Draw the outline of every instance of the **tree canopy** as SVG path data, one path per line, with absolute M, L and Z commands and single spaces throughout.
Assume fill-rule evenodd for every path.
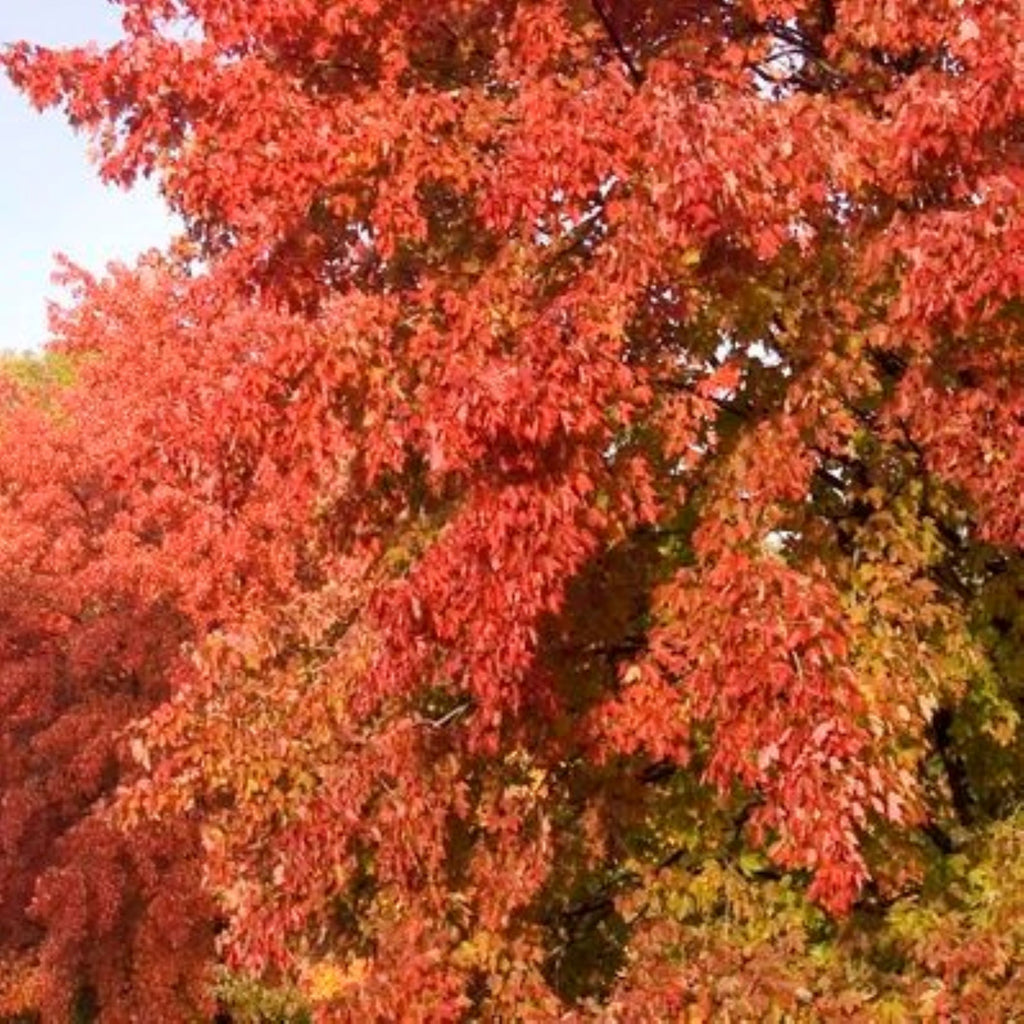
M 1024 676 L 1024 304 L 1024 9 L 1017 0 L 121 0 L 124 39 L 107 48 L 8 47 L 6 72 L 38 107 L 58 107 L 95 141 L 103 178 L 124 185 L 152 175 L 188 230 L 166 250 L 96 278 L 68 267 L 78 298 L 56 316 L 46 366 L 4 370 L 0 455 L 0 922 L 10 1010 L 118 1021 L 211 1019 L 340 1021 L 1007 1020 L 1024 1002 Z

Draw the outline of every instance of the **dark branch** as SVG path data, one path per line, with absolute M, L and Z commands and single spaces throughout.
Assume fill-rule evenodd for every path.
M 968 827 L 975 822 L 974 805 L 975 801 L 971 791 L 963 759 L 955 748 L 952 732 L 953 714 L 949 709 L 943 707 L 936 711 L 930 724 L 931 737 L 935 749 L 940 759 L 949 784 L 953 807 L 959 822 L 962 826 Z
M 628 71 L 633 84 L 638 88 L 644 84 L 644 75 L 633 60 L 604 5 L 604 0 L 591 0 L 593 8 L 614 46 L 619 58 Z

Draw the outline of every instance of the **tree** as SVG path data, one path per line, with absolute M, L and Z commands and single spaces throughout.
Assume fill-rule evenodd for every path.
M 0 473 L 0 535 L 2 542 L 0 661 L 2 820 L 0 827 L 0 955 L 5 963 L 0 1013 L 39 1008 L 47 1020 L 66 1021 L 99 1000 L 109 1021 L 129 1021 L 156 1005 L 195 1009 L 209 1003 L 213 910 L 200 887 L 198 832 L 195 823 L 150 824 L 128 837 L 110 820 L 107 807 L 117 785 L 131 775 L 134 765 L 121 736 L 124 726 L 166 699 L 186 623 L 165 597 L 149 597 L 144 569 L 133 551 L 137 539 L 122 527 L 116 488 L 107 482 L 101 457 L 70 414 L 73 368 L 54 357 L 5 361 L 3 366 Z
M 617 1020 L 1003 1016 L 1021 1001 L 1023 939 L 1017 889 L 995 869 L 1019 852 L 1021 451 L 1022 15 L 1017 1 L 717 0 L 710 2 L 309 0 L 134 0 L 124 4 L 125 41 L 107 50 L 9 49 L 6 70 L 38 105 L 59 105 L 97 139 L 108 181 L 154 175 L 189 230 L 166 254 L 90 282 L 57 329 L 57 349 L 77 365 L 62 422 L 102 467 L 120 538 L 88 556 L 96 581 L 145 580 L 144 609 L 173 608 L 176 623 L 146 622 L 170 694 L 131 735 L 139 780 L 121 789 L 115 812 L 124 828 L 201 819 L 206 881 L 224 913 L 223 954 L 233 971 L 302 992 L 317 1020 Z

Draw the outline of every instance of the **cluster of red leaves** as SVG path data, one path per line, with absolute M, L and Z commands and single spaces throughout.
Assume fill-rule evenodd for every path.
M 133 1005 L 181 1015 L 203 973 L 206 921 L 193 863 L 224 917 L 221 952 L 233 971 L 299 987 L 321 1020 L 666 1019 L 689 1003 L 697 1014 L 864 1010 L 862 978 L 772 985 L 773 966 L 806 958 L 815 902 L 839 917 L 908 892 L 928 874 L 920 836 L 976 802 L 940 719 L 1000 674 L 971 618 L 991 572 L 983 541 L 1011 560 L 1021 541 L 1021 216 L 1024 17 L 1017 2 L 518 0 L 123 0 L 125 40 L 107 50 L 10 48 L 5 69 L 39 106 L 56 105 L 97 137 L 108 181 L 153 174 L 189 229 L 168 253 L 91 281 L 53 329 L 74 381 L 11 397 L 4 419 L 3 484 L 4 912 L 40 950 L 51 1020 L 85 977 L 109 1020 Z M 763 924 L 783 902 L 803 939 L 781 949 L 723 926 L 722 899 Z M 686 857 L 676 889 L 708 885 L 689 911 L 673 905 L 665 875 Z M 743 851 L 769 858 L 752 879 L 721 868 Z M 994 732 L 1015 713 L 1000 693 L 977 728 Z M 746 995 L 735 987 L 743 943 L 757 955 Z M 900 991 L 917 1010 L 931 997 L 925 984 Z M 155 955 L 154 928 L 176 941 Z
M 187 623 L 164 599 L 154 597 L 143 563 L 135 557 L 139 537 L 124 529 L 114 487 L 104 478 L 104 467 L 70 422 L 60 422 L 43 397 L 53 382 L 5 386 L 2 482 L 2 671 L 0 689 L 4 718 L 0 750 L 4 811 L 0 828 L 1 909 L 4 955 L 20 957 L 26 971 L 38 979 L 39 1006 L 48 1020 L 67 1020 L 84 977 L 112 1020 L 131 1020 L 157 1000 L 183 1009 L 208 1006 L 212 908 L 200 885 L 198 829 L 183 820 L 149 824 L 129 838 L 109 818 L 105 810 L 116 785 L 135 774 L 121 731 L 167 698 Z

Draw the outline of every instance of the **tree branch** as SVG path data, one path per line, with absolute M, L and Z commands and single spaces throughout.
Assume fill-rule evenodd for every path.
M 634 62 L 604 5 L 604 0 L 591 0 L 592 6 L 614 46 L 620 60 L 627 70 L 634 86 L 638 88 L 644 84 L 644 76 L 642 72 Z

